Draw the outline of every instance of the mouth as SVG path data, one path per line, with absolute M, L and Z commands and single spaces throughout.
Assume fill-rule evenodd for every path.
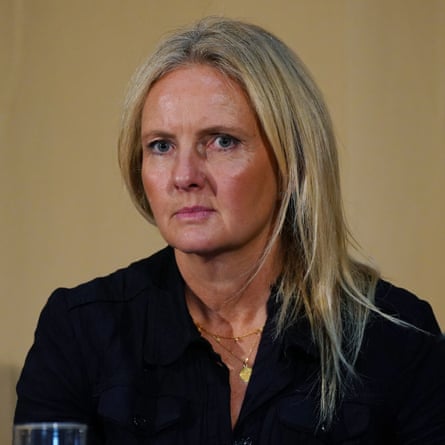
M 208 218 L 214 211 L 213 209 L 208 207 L 202 206 L 192 206 L 188 207 L 184 207 L 175 212 L 174 216 L 179 219 L 190 220 L 200 220 Z

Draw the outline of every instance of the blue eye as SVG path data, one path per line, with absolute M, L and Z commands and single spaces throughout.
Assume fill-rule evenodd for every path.
M 156 140 L 147 145 L 154 153 L 161 154 L 167 153 L 171 148 L 171 144 L 167 141 L 163 140 Z
M 232 148 L 237 145 L 239 141 L 235 138 L 231 136 L 227 135 L 220 135 L 215 138 L 215 141 L 218 146 L 223 149 L 228 149 Z

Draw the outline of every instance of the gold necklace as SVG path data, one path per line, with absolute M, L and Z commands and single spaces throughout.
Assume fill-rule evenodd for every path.
M 249 382 L 252 372 L 252 367 L 248 366 L 248 363 L 251 355 L 256 346 L 258 345 L 263 328 L 258 328 L 252 331 L 242 335 L 238 336 L 224 336 L 212 333 L 204 328 L 203 326 L 196 322 L 195 323 L 196 327 L 200 333 L 204 333 L 211 337 L 225 350 L 233 357 L 238 360 L 242 363 L 242 367 L 239 373 L 239 376 L 242 381 L 247 384 Z M 222 343 L 221 340 L 231 340 L 237 343 L 242 339 L 253 335 L 257 335 L 258 337 L 250 349 L 247 355 L 244 359 L 240 357 L 233 353 L 233 351 Z

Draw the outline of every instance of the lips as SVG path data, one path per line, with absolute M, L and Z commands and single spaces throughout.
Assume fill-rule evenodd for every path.
M 213 209 L 208 207 L 202 206 L 191 206 L 187 207 L 184 207 L 174 213 L 176 217 L 182 219 L 193 219 L 195 220 L 204 219 L 211 215 L 214 211 Z

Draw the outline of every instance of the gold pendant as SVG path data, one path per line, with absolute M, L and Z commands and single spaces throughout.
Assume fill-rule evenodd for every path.
M 243 382 L 248 383 L 250 379 L 252 372 L 252 368 L 248 367 L 247 364 L 244 364 L 239 374 L 240 377 Z

